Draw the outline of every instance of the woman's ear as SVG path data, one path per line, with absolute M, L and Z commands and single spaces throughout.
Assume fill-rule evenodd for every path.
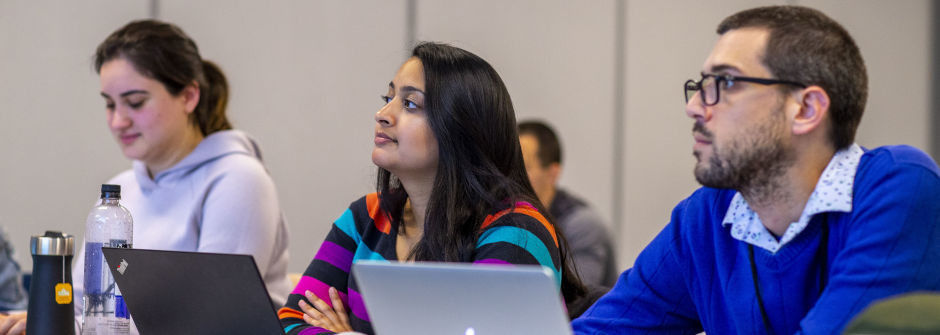
M 186 113 L 190 114 L 194 111 L 200 100 L 200 89 L 198 84 L 195 80 L 191 84 L 186 86 L 181 93 L 184 100 L 184 105 Z

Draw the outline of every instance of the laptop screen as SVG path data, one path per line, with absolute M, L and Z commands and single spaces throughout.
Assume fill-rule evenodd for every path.
M 253 259 L 251 255 L 205 253 L 136 249 L 101 248 L 140 334 L 283 334 L 272 303 Z M 123 265 L 121 270 L 116 269 L 119 265 Z
M 393 263 L 377 261 L 358 261 L 352 268 L 363 297 L 369 317 L 377 334 L 447 334 L 464 335 L 521 334 L 570 335 L 571 329 L 563 305 L 563 300 L 551 271 L 539 266 L 475 265 L 460 263 Z

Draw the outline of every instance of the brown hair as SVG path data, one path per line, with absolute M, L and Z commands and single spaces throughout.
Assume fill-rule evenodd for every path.
M 796 6 L 768 6 L 741 11 L 723 20 L 716 29 L 719 35 L 731 30 L 742 28 L 765 28 L 770 32 L 763 61 L 772 74 L 779 79 L 798 82 L 807 85 L 817 85 L 824 89 L 831 99 L 830 109 L 831 125 L 830 139 L 837 151 L 853 144 L 856 131 L 864 111 L 868 92 L 866 68 L 858 47 L 850 35 L 841 25 L 818 10 Z
M 217 65 L 201 58 L 195 42 L 178 27 L 172 24 L 154 20 L 140 20 L 131 22 L 111 34 L 97 47 L 94 63 L 95 69 L 99 74 L 103 64 L 117 58 L 123 58 L 130 62 L 138 72 L 162 83 L 170 94 L 177 95 L 187 86 L 196 81 L 200 90 L 200 100 L 191 116 L 192 120 L 204 136 L 223 130 L 233 129 L 225 114 L 228 99 L 229 89 L 225 75 Z

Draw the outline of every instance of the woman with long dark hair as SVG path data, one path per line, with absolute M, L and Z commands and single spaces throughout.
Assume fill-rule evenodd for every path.
M 387 94 L 381 97 L 385 105 L 377 112 L 372 160 L 378 166 L 377 191 L 354 202 L 334 223 L 333 228 L 279 314 L 286 333 L 295 334 L 312 327 L 319 331 L 355 331 L 373 333 L 363 303 L 349 269 L 356 259 L 383 259 L 395 261 L 430 261 L 543 265 L 554 271 L 566 301 L 570 302 L 583 295 L 584 289 L 568 262 L 564 237 L 555 229 L 529 183 L 519 144 L 513 107 L 507 89 L 497 73 L 487 62 L 470 52 L 444 44 L 424 43 L 417 46 L 389 84 Z

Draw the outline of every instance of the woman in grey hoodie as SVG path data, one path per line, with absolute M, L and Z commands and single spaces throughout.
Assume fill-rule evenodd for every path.
M 287 277 L 288 245 L 287 228 L 280 209 L 274 184 L 262 161 L 258 144 L 246 133 L 234 129 L 224 115 L 229 92 L 225 76 L 216 65 L 201 58 L 196 45 L 181 29 L 171 24 L 153 20 L 133 21 L 113 33 L 97 47 L 94 66 L 100 77 L 101 94 L 105 101 L 108 126 L 125 156 L 133 160 L 133 167 L 107 182 L 122 185 L 122 203 L 134 216 L 134 248 L 245 254 L 253 255 L 275 306 L 284 303 L 291 285 Z M 75 296 L 82 295 L 84 249 L 75 258 L 73 273 Z M 81 299 L 74 305 L 81 312 Z

